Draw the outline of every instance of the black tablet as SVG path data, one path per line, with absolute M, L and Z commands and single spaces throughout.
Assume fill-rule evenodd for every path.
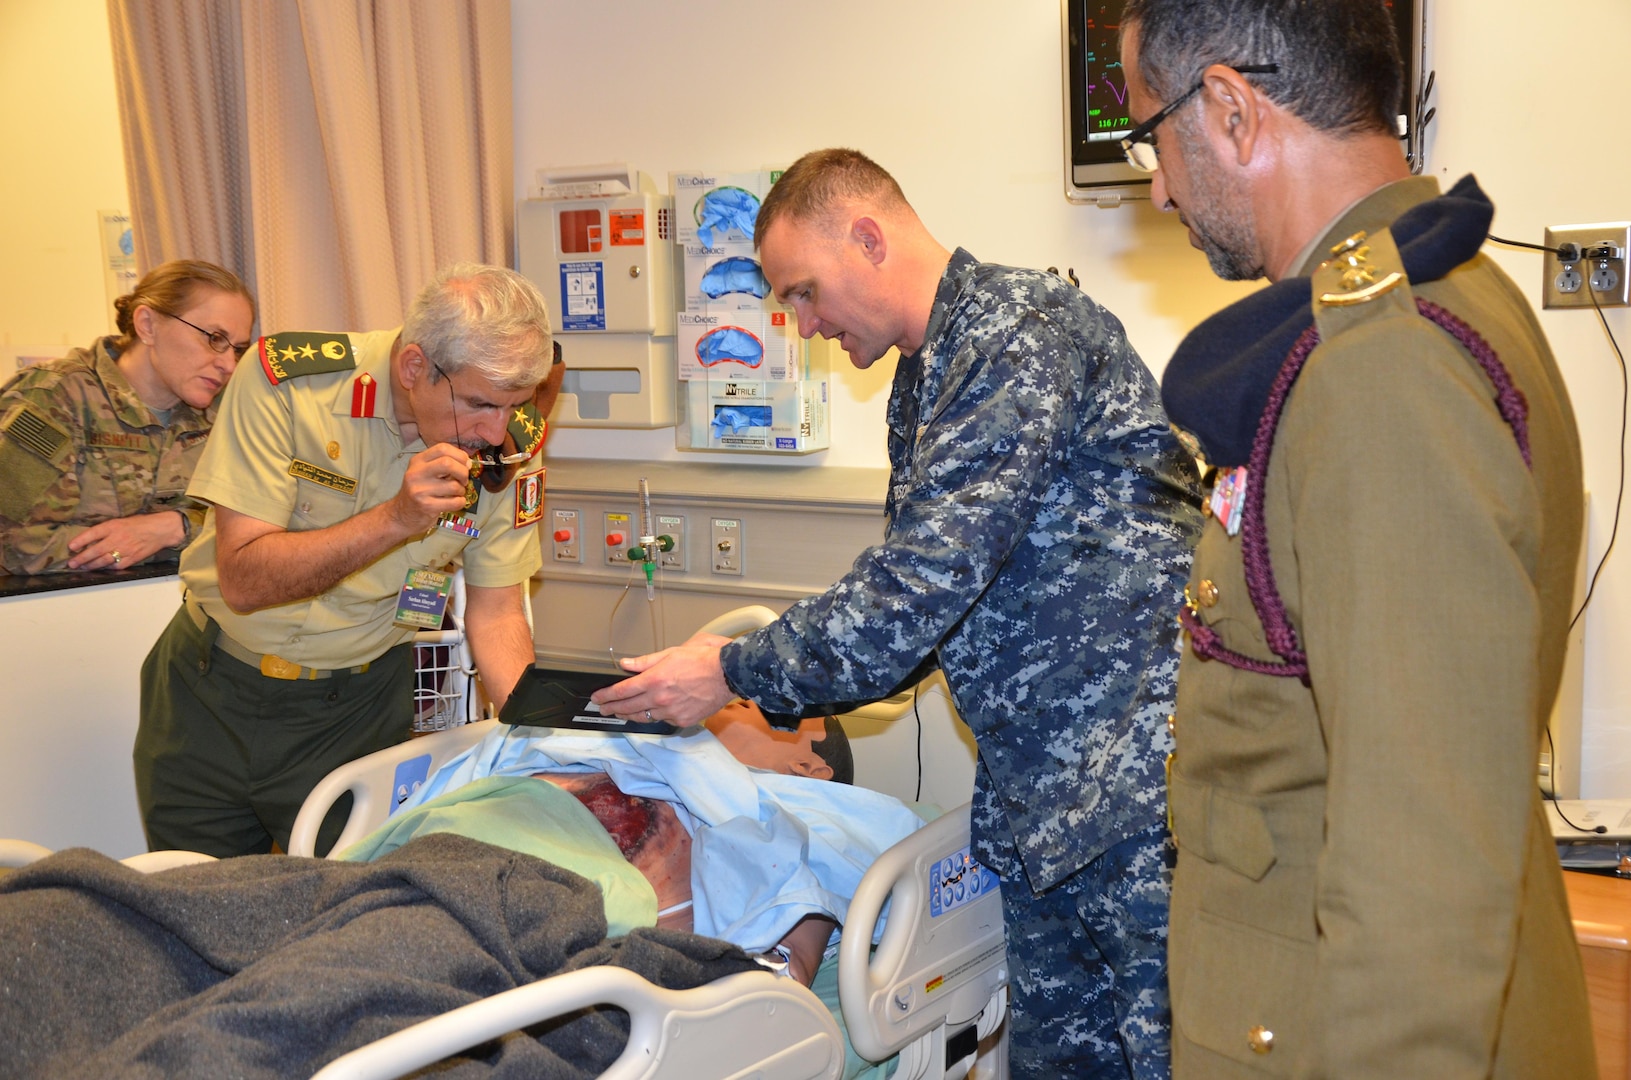
M 593 691 L 628 678 L 626 674 L 589 673 L 533 667 L 525 670 L 497 718 L 508 725 L 668 735 L 685 730 L 662 721 L 629 721 L 602 713 L 589 699 Z

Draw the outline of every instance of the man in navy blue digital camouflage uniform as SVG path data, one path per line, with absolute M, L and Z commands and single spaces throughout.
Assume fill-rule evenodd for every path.
M 836 338 L 861 369 L 897 346 L 901 353 L 889 406 L 891 479 L 885 541 L 861 554 L 851 571 L 824 594 L 799 602 L 774 624 L 735 642 L 709 636 L 624 665 L 643 674 L 598 693 L 604 708 L 624 716 L 694 724 L 738 694 L 772 713 L 794 714 L 886 696 L 936 660 L 979 747 L 973 824 L 977 856 L 1002 877 L 1013 977 L 1011 1060 L 1017 1076 L 1151 1078 L 1169 1075 L 1169 1021 L 1164 958 L 1171 856 L 1165 831 L 1164 772 L 1177 654 L 1172 607 L 1181 593 L 1200 520 L 1193 468 L 1169 431 L 1154 382 L 1114 317 L 1057 276 L 979 263 L 965 251 L 949 252 L 929 235 L 888 173 L 854 150 L 808 154 L 783 175 L 764 202 L 755 234 L 766 278 L 798 315 L 801 334 Z

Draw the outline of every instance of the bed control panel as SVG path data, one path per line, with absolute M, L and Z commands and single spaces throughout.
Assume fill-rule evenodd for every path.
M 972 858 L 970 848 L 966 847 L 941 859 L 929 870 L 929 913 L 936 918 L 973 903 L 985 894 L 995 891 L 999 880 L 989 869 Z

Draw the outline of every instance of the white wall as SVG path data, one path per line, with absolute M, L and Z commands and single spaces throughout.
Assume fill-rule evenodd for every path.
M 557 0 L 513 0 L 517 193 L 529 192 L 537 168 L 626 161 L 665 183 L 672 169 L 747 169 L 789 162 L 807 150 L 830 145 L 857 146 L 893 172 L 932 231 L 984 259 L 1033 266 L 1074 267 L 1088 292 L 1120 316 L 1144 359 L 1158 372 L 1186 329 L 1251 287 L 1216 282 L 1173 218 L 1144 205 L 1112 211 L 1067 205 L 1063 193 L 1059 7 L 1055 0 L 830 0 L 818 6 L 727 0 L 674 4 L 645 0 L 587 4 Z M 1438 75 L 1430 170 L 1450 182 L 1473 170 L 1499 206 L 1496 233 L 1538 243 L 1544 225 L 1631 219 L 1631 143 L 1620 109 L 1598 114 L 1585 106 L 1592 81 L 1623 82 L 1601 67 L 1604 43 L 1631 41 L 1631 8 L 1622 0 L 1583 0 L 1550 8 L 1543 19 L 1520 0 L 1437 0 L 1429 39 Z M 1619 550 L 1602 576 L 1587 624 L 1584 795 L 1631 794 L 1631 621 L 1631 551 Z M 1591 313 L 1549 312 L 1541 316 L 1567 375 L 1581 425 L 1592 504 L 1591 566 L 1607 544 L 1617 480 L 1620 383 L 1614 358 Z M 856 373 L 835 350 L 834 449 L 787 465 L 884 465 L 883 415 L 892 363 Z M 550 436 L 554 455 L 674 459 L 671 433 L 560 429 Z M 1490 249 L 1538 305 L 1539 256 Z M 1588 152 L 1602 165 L 1553 173 L 1552 163 Z M 1631 339 L 1625 309 L 1608 315 L 1619 339 Z
M 6 635 L 0 653 L 0 684 L 6 688 L 0 711 L 0 837 L 24 839 L 55 849 L 85 845 L 119 859 L 146 849 L 135 793 L 131 754 L 138 725 L 140 667 L 151 646 L 176 612 L 181 591 L 176 577 L 164 577 L 0 599 L 0 623 Z
M 0 171 L 0 334 L 0 346 L 82 346 L 113 329 L 113 311 L 105 289 L 97 210 L 128 208 L 106 0 L 0 0 L 0 141 L 6 164 Z M 9 366 L 0 369 L 0 380 L 11 373 Z
M 898 0 L 882 3 L 841 0 L 815 5 L 716 0 L 706 3 L 571 3 L 560 0 L 513 0 L 517 194 L 533 193 L 538 168 L 624 161 L 648 173 L 666 190 L 670 170 L 746 170 L 789 163 L 805 151 L 828 145 L 853 146 L 870 154 L 893 173 L 928 226 L 948 246 L 963 245 L 983 260 L 1075 270 L 1094 298 L 1127 318 L 1136 347 L 1157 370 L 1189 325 L 1251 288 L 1215 281 L 1179 231 L 1147 205 L 1111 212 L 1067 205 L 1064 191 L 1060 17 L 1057 0 Z M 833 450 L 784 465 L 884 465 L 884 413 L 893 361 L 856 373 L 840 350 L 832 349 L 835 393 Z M 551 436 L 552 454 L 674 459 L 673 433 L 557 429 Z
M 1439 116 L 1429 165 L 1446 182 L 1473 171 L 1499 208 L 1491 231 L 1506 238 L 1540 243 L 1545 226 L 1631 219 L 1631 135 L 1622 110 L 1601 112 L 1587 106 L 1605 43 L 1631 41 L 1631 7 L 1622 0 L 1582 0 L 1549 8 L 1544 18 L 1516 0 L 1438 0 L 1431 46 L 1438 73 Z M 1631 519 L 1628 515 L 1586 617 L 1582 792 L 1586 798 L 1631 795 L 1631 623 Z M 1582 439 L 1587 486 L 1592 496 L 1587 569 L 1596 569 L 1609 539 L 1620 466 L 1621 383 L 1618 363 L 1594 312 L 1541 310 L 1540 317 L 1568 381 Z M 1487 249 L 1540 308 L 1541 256 L 1490 245 Z M 1623 307 L 1604 314 L 1623 351 L 1631 342 L 1631 319 Z

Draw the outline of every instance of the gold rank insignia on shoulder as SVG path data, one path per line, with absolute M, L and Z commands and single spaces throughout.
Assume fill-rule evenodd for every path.
M 546 420 L 531 402 L 526 402 L 514 408 L 508 427 L 508 433 L 518 451 L 526 454 L 529 458 L 536 454 L 543 443 L 547 430 Z
M 261 364 L 271 384 L 276 385 L 289 378 L 353 369 L 356 365 L 356 358 L 347 334 L 323 333 L 281 333 L 260 338 L 258 348 Z
M 1320 269 L 1334 268 L 1340 271 L 1339 289 L 1319 294 L 1319 302 L 1331 306 L 1350 306 L 1367 303 L 1397 287 L 1405 278 L 1400 271 L 1392 271 L 1378 278 L 1378 268 L 1371 264 L 1371 247 L 1367 244 L 1368 234 L 1362 229 L 1331 249 L 1333 258 L 1325 263 Z

